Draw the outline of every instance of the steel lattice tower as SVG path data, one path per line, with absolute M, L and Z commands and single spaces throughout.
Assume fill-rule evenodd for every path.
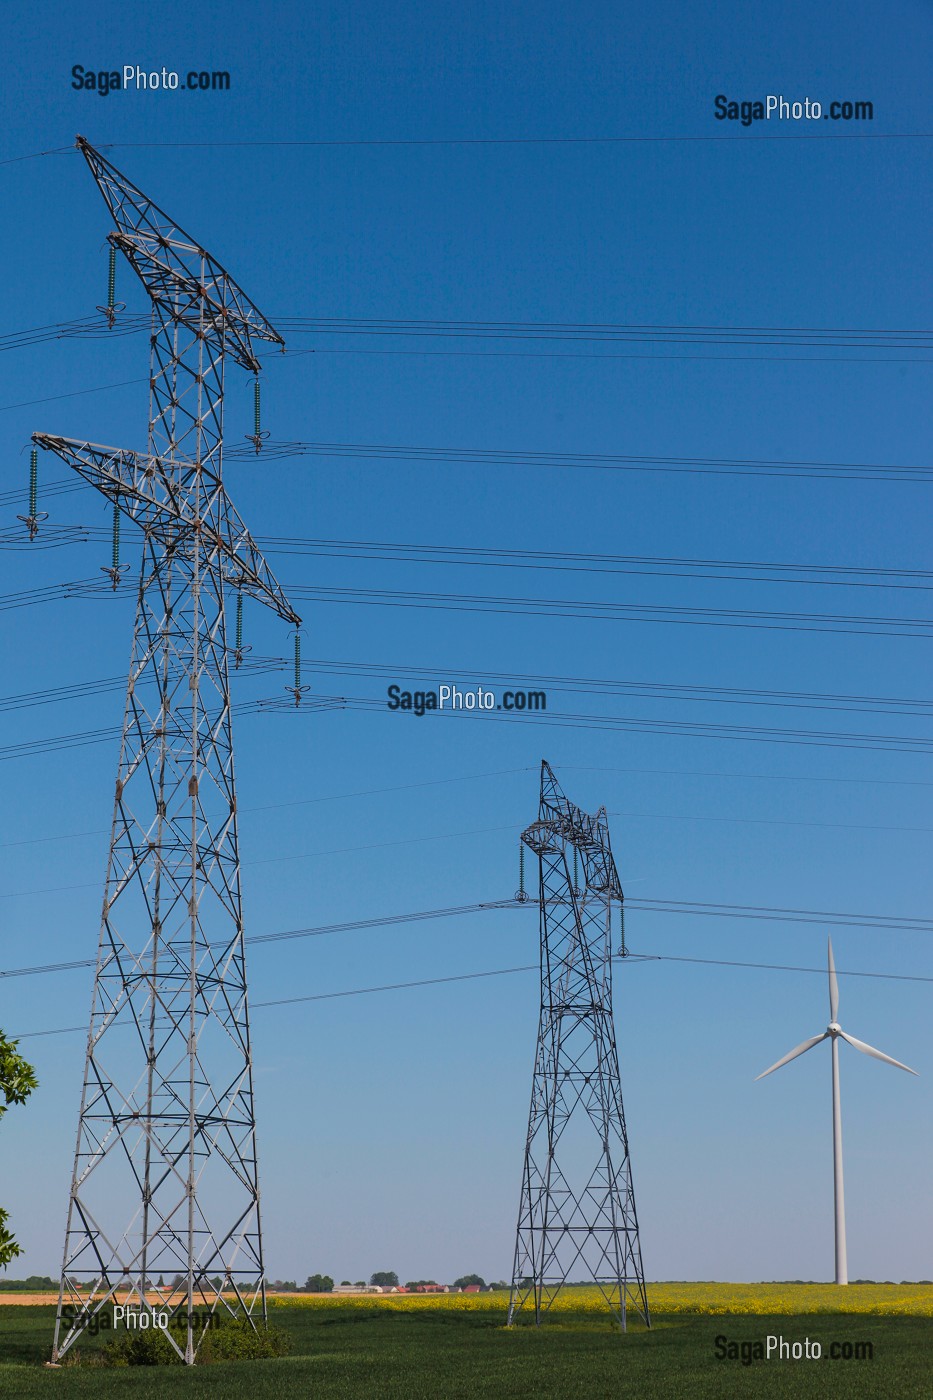
M 624 1330 L 630 1305 L 650 1324 L 635 1205 L 613 1017 L 611 983 L 611 917 L 613 902 L 622 905 L 623 894 L 611 849 L 605 809 L 588 816 L 565 797 L 547 763 L 542 762 L 539 819 L 524 831 L 521 840 L 539 859 L 541 1005 L 509 1309 L 509 1324 L 523 1308 L 533 1308 L 537 1325 L 567 1280 L 587 1274 L 598 1286 Z
M 38 433 L 33 441 L 55 453 L 142 529 L 143 552 L 53 1355 L 57 1360 L 104 1307 L 119 1300 L 149 1313 L 168 1311 L 171 1341 L 189 1365 L 196 1359 L 205 1312 L 263 1318 L 266 1309 L 235 791 L 225 594 L 231 587 L 261 601 L 293 625 L 300 623 L 225 493 L 221 477 L 225 359 L 258 373 L 254 340 L 283 345 L 282 339 L 218 262 L 80 136 L 77 142 L 114 218 L 110 244 L 125 256 L 149 293 L 152 311 L 148 450 L 142 454 Z

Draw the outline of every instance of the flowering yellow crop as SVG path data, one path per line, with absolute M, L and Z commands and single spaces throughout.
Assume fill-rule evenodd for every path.
M 824 1313 L 933 1317 L 933 1284 L 853 1284 L 843 1288 L 832 1284 L 758 1284 L 689 1282 L 647 1284 L 649 1308 L 659 1315 L 794 1315 Z M 505 1291 L 476 1294 L 369 1294 L 365 1295 L 295 1294 L 271 1296 L 270 1305 L 359 1309 L 386 1308 L 405 1311 L 430 1310 L 506 1313 L 509 1294 Z M 598 1288 L 566 1287 L 551 1305 L 550 1313 L 607 1313 L 607 1305 Z

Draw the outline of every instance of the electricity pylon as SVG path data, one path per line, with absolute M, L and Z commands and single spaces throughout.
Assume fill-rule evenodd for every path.
M 566 1281 L 587 1275 L 598 1287 L 623 1330 L 632 1305 L 650 1326 L 623 1105 L 611 996 L 611 917 L 613 902 L 622 905 L 623 893 L 611 850 L 605 808 L 588 816 L 565 797 L 547 763 L 542 762 L 539 819 L 523 832 L 521 840 L 539 859 L 541 1006 L 508 1318 L 510 1325 L 523 1308 L 533 1309 L 538 1326 Z
M 32 440 L 57 455 L 142 529 L 143 552 L 53 1354 L 57 1361 L 104 1308 L 119 1300 L 150 1316 L 168 1312 L 167 1337 L 185 1362 L 193 1364 L 209 1321 L 229 1314 L 264 1319 L 266 1308 L 237 826 L 225 597 L 229 588 L 256 598 L 296 627 L 300 623 L 227 496 L 221 477 L 225 359 L 258 373 L 253 341 L 284 342 L 220 264 L 80 136 L 77 142 L 117 224 L 109 243 L 126 257 L 148 292 L 152 307 L 148 449 L 138 452 L 37 433 Z

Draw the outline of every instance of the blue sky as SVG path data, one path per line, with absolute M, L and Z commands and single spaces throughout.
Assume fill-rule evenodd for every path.
M 929 132 L 929 8 L 853 6 L 629 6 L 227 5 L 128 7 L 7 4 L 2 160 L 68 146 L 81 131 L 221 259 L 267 316 L 921 330 L 929 326 L 929 139 L 851 139 L 856 123 L 817 122 L 819 141 L 777 141 L 714 117 L 714 96 L 872 100 L 871 136 Z M 517 834 L 537 813 L 537 765 L 546 756 L 576 802 L 608 808 L 616 860 L 629 897 L 924 918 L 929 902 L 930 762 L 918 753 L 553 724 L 563 713 L 927 737 L 927 717 L 551 692 L 548 720 L 416 719 L 376 708 L 243 716 L 236 733 L 248 934 L 505 898 L 517 885 Z M 511 1262 L 537 1013 L 535 975 L 517 975 L 254 1011 L 253 1021 L 267 1259 L 271 1275 L 507 1276 Z M 290 351 L 264 363 L 265 425 L 275 440 L 582 454 L 920 464 L 929 461 L 929 357 L 920 351 L 285 335 Z M 829 1055 L 818 1051 L 759 1085 L 753 1076 L 827 1021 L 825 978 L 658 961 L 618 969 L 617 1024 L 646 1272 L 649 1278 L 830 1278 L 832 1265 Z M 908 570 L 929 567 L 928 485 L 320 456 L 228 462 L 228 490 L 257 536 Z M 316 692 L 380 699 L 403 666 L 422 676 L 501 673 L 922 700 L 931 674 L 922 639 L 302 601 L 307 655 L 339 673 L 306 676 Z M 922 1072 L 916 1080 L 850 1052 L 841 1064 L 851 1276 L 929 1278 L 930 1015 L 925 983 L 842 978 L 842 1025 Z M 94 955 L 117 749 L 113 741 L 5 761 L 0 837 L 3 968 Z M 288 585 L 913 618 L 928 616 L 928 592 L 268 554 Z M 89 315 L 105 296 L 107 212 L 81 160 L 71 153 L 0 165 L 8 331 Z M 535 916 L 512 910 L 257 947 L 249 960 L 253 1003 L 534 963 Z M 146 336 L 112 334 L 10 350 L 0 400 L 5 492 L 26 485 L 28 435 L 36 429 L 134 447 L 145 442 Z M 42 1083 L 31 1103 L 4 1118 L 0 1191 L 26 1252 L 13 1272 L 57 1272 L 84 1056 L 81 1034 L 25 1039 Z M 122 674 L 128 657 L 133 599 L 100 596 L 3 612 L 4 697 Z M 823 925 L 630 913 L 627 939 L 638 952 L 812 966 L 825 962 Z M 0 1025 L 14 1033 L 82 1024 L 91 998 L 87 970 L 0 982 Z M 134 64 L 230 70 L 228 94 L 73 92 L 70 70 Z M 929 933 L 838 927 L 833 934 L 838 967 L 933 977 Z M 97 541 L 54 550 L 0 548 L 1 594 L 97 575 L 109 546 Z M 5 714 L 4 745 L 120 724 L 120 690 Z M 53 524 L 107 525 L 106 507 L 89 492 L 41 501 Z M 617 144 L 261 144 L 612 136 L 652 138 Z M 227 442 L 250 431 L 251 385 L 235 368 L 228 377 Z M 285 628 L 248 607 L 247 638 L 258 655 L 286 656 Z M 281 693 L 286 674 L 236 681 L 238 700 Z M 145 301 L 121 267 L 117 294 L 138 314 Z M 23 504 L 3 506 L 3 534 Z

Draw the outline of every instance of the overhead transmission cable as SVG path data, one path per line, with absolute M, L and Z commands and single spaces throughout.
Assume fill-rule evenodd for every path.
M 294 596 L 326 604 L 410 608 L 445 611 L 672 625 L 707 626 L 829 634 L 933 639 L 933 618 L 692 606 L 551 598 L 535 596 L 471 594 L 293 584 L 290 591 Z M 128 580 L 114 588 L 99 579 L 92 578 L 0 595 L 0 611 L 73 598 L 134 596 L 136 587 Z
M 933 570 L 819 564 L 795 564 L 783 562 L 703 559 L 675 556 L 646 556 L 496 548 L 422 543 L 260 536 L 255 538 L 267 554 L 332 559 L 344 562 L 347 558 L 432 566 L 438 564 L 467 568 L 482 567 L 631 576 L 661 577 L 845 588 L 874 588 L 916 591 L 933 591 Z M 107 532 L 104 526 L 71 525 L 57 528 L 67 533 L 64 544 L 105 539 Z M 22 544 L 22 532 L 12 527 L 0 532 L 0 545 L 12 539 Z M 5 493 L 0 502 L 18 499 L 19 493 Z
M 319 442 L 272 442 L 263 447 L 264 458 L 314 457 L 339 459 L 404 461 L 416 464 L 432 463 L 495 467 L 513 466 L 539 469 L 672 472 L 682 474 L 757 476 L 812 479 L 923 482 L 933 481 L 933 466 L 925 464 L 862 463 L 784 459 L 725 458 L 584 452 L 563 453 L 511 448 L 461 448 L 438 446 Z M 225 454 L 225 460 L 255 461 L 255 453 L 237 445 Z
M 745 906 L 730 904 L 701 904 L 673 901 L 627 898 L 624 905 L 628 910 L 663 915 L 675 915 L 682 918 L 702 915 L 809 925 L 822 928 L 826 926 L 908 933 L 933 933 L 933 920 L 894 915 L 844 913 L 763 906 Z M 265 944 L 346 933 L 360 932 L 480 913 L 536 909 L 535 900 L 503 899 L 442 908 L 379 916 L 324 925 L 302 927 L 246 937 L 248 944 Z M 90 958 L 33 965 L 0 971 L 0 979 L 49 974 L 95 967 L 96 959 Z
M 538 963 L 510 967 L 329 992 L 306 994 L 251 1003 L 252 1010 L 306 1003 L 478 980 L 539 971 Z M 790 965 L 630 952 L 623 958 L 612 959 L 629 963 L 656 962 L 670 962 L 735 968 L 793 972 L 825 976 L 825 969 Z M 837 975 L 920 983 L 933 983 L 933 977 L 911 974 L 896 974 L 871 971 L 846 971 L 836 968 Z M 15 1040 L 67 1033 L 87 1033 L 84 1025 L 15 1033 Z

